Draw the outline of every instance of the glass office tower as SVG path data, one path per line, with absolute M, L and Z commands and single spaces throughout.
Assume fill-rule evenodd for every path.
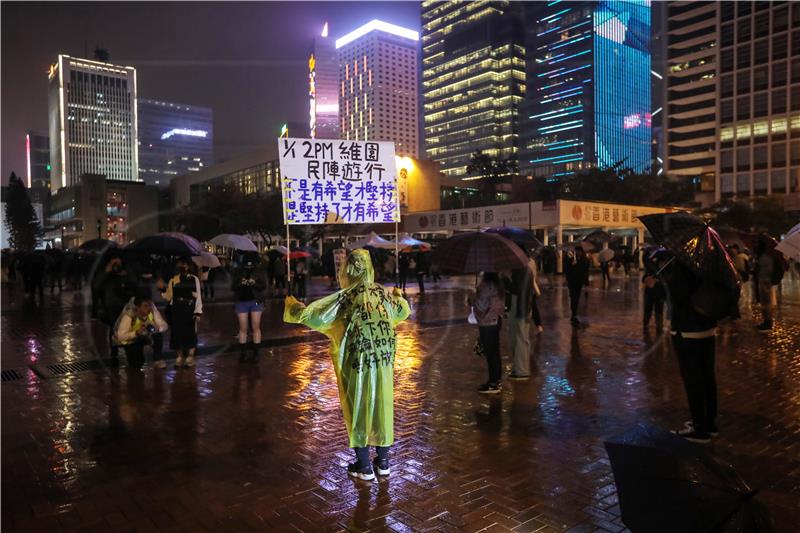
M 529 26 L 527 41 L 527 93 L 522 124 L 523 146 L 520 168 L 523 175 L 555 180 L 591 167 L 605 168 L 618 164 L 641 173 L 650 168 L 652 160 L 650 26 L 650 1 L 606 1 L 596 2 L 567 2 L 555 1 L 527 4 L 525 16 Z

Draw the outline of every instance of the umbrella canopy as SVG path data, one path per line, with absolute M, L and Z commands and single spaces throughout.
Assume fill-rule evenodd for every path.
M 292 250 L 289 254 L 289 258 L 292 259 L 298 259 L 312 257 L 312 254 L 304 250 Z
M 527 268 L 528 258 L 518 245 L 498 234 L 482 232 L 473 232 L 455 235 L 444 241 L 438 246 L 434 253 L 433 261 L 437 263 L 441 269 L 461 273 L 497 272 L 508 270 Z
M 605 231 L 601 230 L 596 230 L 586 235 L 583 240 L 592 243 L 596 247 L 601 248 L 603 244 L 611 242 L 617 238 Z
M 613 471 L 623 522 L 633 532 L 663 533 L 683 531 L 746 532 L 773 532 L 768 515 L 763 507 L 753 497 L 755 493 L 730 465 L 712 456 L 699 447 L 664 430 L 639 423 L 624 433 L 604 443 Z
M 485 230 L 488 233 L 493 233 L 498 234 L 512 241 L 526 251 L 542 247 L 543 245 L 531 232 L 522 228 L 502 226 L 504 227 L 497 227 L 489 228 Z
M 399 249 L 403 252 L 426 252 L 431 250 L 431 246 L 429 243 L 415 239 L 406 233 L 404 233 L 399 235 L 397 242 Z
M 395 243 L 381 237 L 374 232 L 371 232 L 370 234 L 363 238 L 347 245 L 347 249 L 355 249 L 369 247 L 385 249 L 395 249 Z
M 742 250 L 747 249 L 752 250 L 758 238 L 758 234 L 745 232 L 729 226 L 716 226 L 715 229 L 719 235 L 722 242 L 727 246 L 736 245 Z
M 129 244 L 125 249 L 148 254 L 174 256 L 197 256 L 201 254 L 202 248 L 199 242 L 191 236 L 182 233 L 174 232 L 164 232 L 138 239 Z
M 197 266 L 207 268 L 216 268 L 221 266 L 220 260 L 217 256 L 213 254 L 208 252 L 202 251 L 199 256 L 193 256 L 192 260 Z
M 119 247 L 118 243 L 114 241 L 103 239 L 92 239 L 87 241 L 86 241 L 78 247 L 78 250 L 84 252 L 95 252 L 100 253 L 104 252 L 109 249 Z
M 220 234 L 210 240 L 209 242 L 214 245 L 236 249 L 242 251 L 258 251 L 256 245 L 247 237 L 243 235 L 231 234 Z
M 576 241 L 563 243 L 555 248 L 563 250 L 574 248 L 580 246 L 586 253 L 596 251 L 596 249 L 594 245 L 588 241 L 583 240 L 581 241 Z
M 716 231 L 699 218 L 688 213 L 677 212 L 639 216 L 639 219 L 653 236 L 654 240 L 675 255 L 677 259 L 703 280 L 731 289 L 739 288 L 740 280 L 734 265 Z
M 600 261 L 605 262 L 611 261 L 615 256 L 615 251 L 610 249 L 603 249 L 605 250 L 601 250 L 598 254 L 598 257 Z
M 793 258 L 797 261 L 800 261 L 800 223 L 792 228 L 785 236 L 783 240 L 776 246 L 776 249 L 781 252 L 784 256 Z

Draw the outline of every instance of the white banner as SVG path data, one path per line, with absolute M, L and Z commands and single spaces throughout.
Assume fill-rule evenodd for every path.
M 400 216 L 397 173 L 395 159 L 394 142 L 382 142 L 291 138 L 279 138 L 278 142 L 283 202 L 284 222 L 290 225 L 307 224 L 358 224 L 399 222 Z

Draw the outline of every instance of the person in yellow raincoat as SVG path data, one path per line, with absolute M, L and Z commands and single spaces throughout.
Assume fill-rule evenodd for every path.
M 393 370 L 396 347 L 395 327 L 410 315 L 409 305 L 397 288 L 390 295 L 381 285 L 374 282 L 374 272 L 370 256 L 366 250 L 358 249 L 351 253 L 338 274 L 341 290 L 306 306 L 291 296 L 286 297 L 283 321 L 303 324 L 326 335 L 331 341 L 330 351 L 337 380 L 343 417 L 349 434 L 349 446 L 355 449 L 357 461 L 348 466 L 348 472 L 351 476 L 366 480 L 374 479 L 375 473 L 389 476 L 388 451 L 393 442 Z M 372 466 L 369 460 L 369 446 L 375 446 L 377 455 Z

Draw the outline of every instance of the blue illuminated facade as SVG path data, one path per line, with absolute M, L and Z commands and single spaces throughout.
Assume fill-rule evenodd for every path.
M 548 1 L 526 4 L 526 20 L 530 29 L 526 41 L 526 80 L 527 92 L 521 131 L 523 141 L 520 162 L 520 174 L 556 180 L 594 166 L 604 168 L 618 162 L 637 171 L 645 171 L 651 163 L 650 1 L 609 1 L 595 2 Z
M 213 164 L 213 114 L 210 108 L 178 103 L 139 99 L 138 108 L 139 178 L 149 185 L 155 185 L 163 188 L 168 186 L 171 180 L 176 176 L 198 171 Z

